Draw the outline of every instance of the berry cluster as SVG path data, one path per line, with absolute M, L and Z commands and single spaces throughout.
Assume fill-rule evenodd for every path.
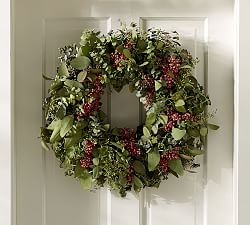
M 143 85 L 145 86 L 147 94 L 146 97 L 145 109 L 146 108 L 152 105 L 155 92 L 155 88 L 154 79 L 150 76 L 145 76 L 143 80 Z
M 82 107 L 83 107 L 83 112 L 82 114 L 78 114 L 78 117 L 85 116 L 85 117 L 89 117 L 93 112 L 98 110 L 100 108 L 101 104 L 100 99 L 101 101 L 101 96 L 103 93 L 103 87 L 101 81 L 101 77 L 99 76 L 97 76 L 95 80 L 94 87 L 90 90 L 89 95 L 90 97 L 94 97 L 94 100 L 92 102 L 88 103 L 84 103 Z
M 88 168 L 93 165 L 92 156 L 93 158 L 93 150 L 95 149 L 95 145 L 92 141 L 88 140 L 85 140 L 87 141 L 83 144 L 85 145 L 84 148 L 84 158 L 80 160 L 80 163 L 81 167 L 86 168 Z
M 130 40 L 129 40 L 125 43 L 124 48 L 131 49 L 132 49 L 133 45 L 133 42 Z
M 131 155 L 135 157 L 139 157 L 141 155 L 141 151 L 140 150 L 137 146 L 135 138 L 135 133 L 133 129 L 125 128 L 123 128 L 122 131 L 122 141 L 124 145 L 124 147 Z
M 191 115 L 191 114 L 187 112 L 183 114 L 180 113 L 174 110 L 169 110 L 168 112 L 167 110 L 168 120 L 168 121 L 164 128 L 166 132 L 170 132 L 174 126 L 175 126 L 177 122 L 182 120 L 185 121 L 191 120 L 196 117 L 192 116 Z
M 169 69 L 167 64 L 165 63 L 163 63 L 162 67 L 162 71 L 164 75 L 161 77 L 161 80 L 165 80 L 166 82 L 166 86 L 168 89 L 172 89 L 174 86 L 174 80 L 169 74 Z
M 119 52 L 120 51 L 115 50 L 115 52 L 110 54 L 111 58 L 112 62 L 113 60 L 113 66 L 114 68 L 121 67 L 122 67 L 121 61 L 125 60 L 126 58 L 124 54 Z
M 179 59 L 174 55 L 170 56 L 168 59 L 168 63 L 170 71 L 175 75 L 177 75 L 179 72 L 181 64 L 181 60 Z
M 126 178 L 129 183 L 131 183 L 133 179 L 134 175 L 134 170 L 132 166 L 130 164 L 129 166 Z
M 160 161 L 159 166 L 161 171 L 163 172 L 167 172 L 169 168 L 168 163 L 169 160 L 175 159 L 179 159 L 179 155 L 178 151 L 174 150 L 170 150 L 160 156 Z

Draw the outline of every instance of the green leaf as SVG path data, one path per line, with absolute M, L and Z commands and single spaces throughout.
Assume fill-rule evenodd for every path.
M 200 135 L 204 137 L 208 134 L 208 130 L 207 127 L 202 127 L 200 130 Z
M 178 107 L 186 105 L 185 104 L 184 100 L 182 99 L 180 99 L 175 102 L 175 107 Z
M 112 143 L 110 144 L 118 148 L 119 149 L 123 150 L 123 148 L 124 148 L 122 144 L 113 142 L 109 142 Z
M 197 148 L 191 148 L 193 149 L 188 149 L 187 151 L 190 155 L 194 156 L 204 154 L 205 151 Z
M 99 177 L 100 168 L 98 167 L 94 167 L 93 170 L 93 178 L 95 179 Z
M 49 77 L 45 75 L 42 75 L 45 80 L 54 80 L 54 79 Z
M 145 175 L 146 174 L 146 170 L 144 165 L 141 161 L 137 160 L 135 160 L 132 165 L 133 165 L 133 167 L 136 173 L 137 172 L 139 174 Z
M 136 188 L 134 189 L 139 189 L 143 188 L 143 184 L 141 180 L 136 176 L 134 176 L 133 180 L 135 186 L 136 184 Z
M 151 135 L 150 132 L 146 126 L 143 127 L 143 132 L 144 136 L 148 138 L 152 136 Z
M 175 140 L 179 140 L 183 138 L 186 133 L 186 130 L 184 129 L 173 128 L 172 131 L 172 136 Z
M 50 149 L 47 143 L 42 139 L 41 140 L 41 145 L 44 150 L 49 151 Z
M 56 119 L 54 119 L 49 125 L 47 128 L 49 130 L 53 130 L 57 127 L 56 126 L 60 125 L 57 123 L 61 123 L 61 121 Z
M 93 163 L 95 166 L 99 165 L 99 158 L 93 158 Z
M 184 106 L 179 106 L 175 107 L 178 112 L 180 112 L 185 113 L 186 111 L 186 110 Z
M 188 160 L 192 160 L 194 158 L 191 156 L 183 154 L 179 154 L 180 157 Z
M 148 45 L 146 41 L 144 40 L 139 39 L 137 44 L 140 50 L 143 51 L 147 48 L 147 44 Z
M 164 42 L 163 41 L 159 41 L 156 48 L 159 50 L 160 49 L 164 46 Z
M 81 49 L 81 54 L 82 56 L 86 56 L 89 57 L 89 52 L 91 51 L 91 47 L 86 45 L 84 46 L 82 46 Z
M 92 176 L 88 173 L 87 172 L 80 178 L 79 178 L 81 186 L 86 190 L 90 190 L 92 185 Z
M 193 137 L 198 137 L 200 134 L 199 130 L 195 128 L 194 129 L 190 129 L 190 127 L 187 131 L 190 136 Z
M 158 133 L 158 124 L 154 124 L 156 125 L 152 126 L 152 130 L 155 135 Z
M 162 83 L 161 82 L 156 80 L 155 83 L 155 91 L 157 91 L 162 87 Z
M 145 125 L 146 123 L 146 126 L 152 125 L 155 121 L 156 119 L 156 115 L 154 113 L 150 113 L 147 117 L 146 120 Z
M 191 69 L 193 68 L 189 65 L 185 65 L 180 67 L 182 69 Z
M 127 58 L 131 58 L 131 54 L 129 50 L 130 49 L 125 48 L 124 50 L 123 48 L 123 53 L 126 57 Z
M 163 114 L 160 114 L 159 119 L 159 121 L 163 124 L 167 124 L 168 120 L 168 116 Z
M 83 82 L 85 79 L 87 75 L 87 71 L 85 70 L 84 70 L 80 72 L 77 77 L 77 81 L 79 82 Z
M 107 132 L 110 128 L 110 124 L 104 124 L 103 127 Z
M 62 63 L 59 67 L 58 69 L 58 73 L 59 77 L 64 77 L 64 76 L 68 77 L 69 75 L 68 69 L 67 68 L 66 63 Z
M 56 117 L 60 119 L 63 119 L 65 117 L 66 113 L 66 108 L 64 104 L 62 104 L 59 108 L 56 113 Z
M 173 159 L 168 161 L 168 165 L 170 168 L 172 170 L 177 173 L 177 174 L 182 176 L 184 173 L 184 169 L 182 163 L 180 159 Z
M 148 155 L 148 167 L 149 171 L 151 171 L 155 170 L 155 169 L 158 165 L 160 161 L 160 155 L 158 151 L 159 150 L 153 150 L 149 152 Z
M 60 134 L 61 124 L 61 120 L 58 120 L 53 124 L 54 128 L 52 134 L 50 138 L 50 142 L 53 143 L 61 139 Z
M 214 124 L 207 124 L 208 128 L 212 129 L 213 130 L 218 130 L 219 128 L 219 126 Z
M 73 87 L 78 88 L 79 88 L 83 89 L 83 85 L 77 81 L 73 80 L 66 79 L 64 83 L 65 85 L 71 88 Z
M 141 67 L 145 66 L 149 64 L 149 62 L 145 61 L 147 62 L 143 62 L 143 63 L 138 66 Z
M 89 58 L 85 56 L 80 56 L 78 57 L 73 59 L 70 63 L 73 68 L 80 70 L 84 70 L 89 66 L 90 62 L 91 62 Z
M 60 136 L 63 137 L 70 131 L 73 125 L 74 120 L 73 116 L 68 116 L 64 117 L 61 123 L 61 125 Z
M 68 148 L 74 145 L 79 142 L 79 141 L 82 136 L 82 132 L 83 131 L 79 130 L 70 137 L 65 138 L 65 140 L 64 147 L 67 148 Z

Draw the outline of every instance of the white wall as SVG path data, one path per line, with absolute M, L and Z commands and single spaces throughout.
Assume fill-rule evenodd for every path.
M 10 0 L 0 0 L 0 29 L 1 33 L 0 38 L 0 225 L 10 225 L 11 223 L 11 187 L 11 159 L 10 136 L 11 129 L 10 126 L 10 101 L 10 51 Z
M 238 19 L 238 61 L 236 61 L 236 72 L 239 72 L 236 75 L 236 103 L 236 122 L 238 133 L 238 138 L 236 135 L 236 152 L 235 156 L 238 157 L 238 217 L 239 225 L 249 225 L 250 223 L 249 211 L 250 207 L 249 205 L 250 203 L 250 164 L 250 120 L 250 12 L 249 14 L 250 6 L 250 0 L 238 0 L 238 11 L 239 15 Z

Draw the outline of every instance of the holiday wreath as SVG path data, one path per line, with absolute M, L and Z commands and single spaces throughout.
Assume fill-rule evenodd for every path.
M 209 98 L 205 93 L 203 88 L 192 74 L 194 68 L 197 62 L 188 51 L 182 48 L 178 41 L 178 32 L 168 32 L 158 29 L 141 30 L 133 23 L 131 27 L 109 32 L 107 35 L 102 35 L 98 32 L 90 30 L 83 32 L 79 46 L 75 45 L 67 46 L 60 49 L 60 65 L 49 89 L 49 96 L 45 100 L 44 106 L 46 119 L 45 126 L 41 128 L 41 136 L 42 146 L 46 149 L 52 149 L 59 160 L 67 175 L 72 175 L 79 180 L 84 188 L 92 190 L 106 185 L 111 189 L 117 190 L 122 197 L 133 188 L 137 192 L 146 187 L 156 187 L 171 174 L 177 177 L 183 175 L 184 171 L 190 171 L 199 165 L 195 163 L 194 157 L 203 153 L 204 142 L 209 128 L 218 129 L 216 125 L 208 124 L 208 116 L 205 112 L 206 106 L 210 104 Z M 135 93 L 145 107 L 146 121 L 136 129 L 111 127 L 106 115 L 101 109 L 101 99 L 104 89 L 112 88 L 119 92 L 127 84 L 130 91 Z

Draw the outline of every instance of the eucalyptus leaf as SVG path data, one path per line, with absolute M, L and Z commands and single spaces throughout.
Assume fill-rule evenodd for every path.
M 164 42 L 163 41 L 159 41 L 156 48 L 158 49 L 158 50 L 163 48 L 164 44 Z
M 66 63 L 62 63 L 59 67 L 58 69 L 58 73 L 59 77 L 65 77 L 63 76 L 68 77 L 69 76 L 68 67 L 67 69 Z
M 188 149 L 187 151 L 190 155 L 194 156 L 204 154 L 205 151 L 197 148 L 191 148 L 193 149 Z
M 44 150 L 49 151 L 50 149 L 47 143 L 42 139 L 41 140 L 41 145 Z
M 200 130 L 200 135 L 204 137 L 208 134 L 208 130 L 207 127 L 202 127 Z
M 156 118 L 156 115 L 153 113 L 149 113 L 151 114 L 147 115 L 146 122 L 145 121 L 146 126 L 151 125 L 155 122 Z
M 74 88 L 72 87 L 83 89 L 83 86 L 80 82 L 73 80 L 66 79 L 64 82 L 65 85 L 71 88 Z
M 180 112 L 185 113 L 186 111 L 185 107 L 183 106 L 177 106 L 175 107 L 178 112 Z
M 163 124 L 167 124 L 168 120 L 168 116 L 164 114 L 160 114 L 159 119 L 159 121 Z
M 127 58 L 131 58 L 131 54 L 129 50 L 130 49 L 125 48 L 124 50 L 123 48 L 123 53 L 126 57 Z
M 158 91 L 162 86 L 162 85 L 161 81 L 157 81 L 156 79 L 155 84 L 155 91 Z
M 175 107 L 178 107 L 186 105 L 185 104 L 184 100 L 182 99 L 178 99 L 175 103 Z
M 139 189 L 143 188 L 143 184 L 141 180 L 136 176 L 134 176 L 133 181 L 137 188 Z
M 173 159 L 168 161 L 168 165 L 170 168 L 172 170 L 177 173 L 177 174 L 182 176 L 184 173 L 184 169 L 182 163 L 180 159 Z
M 156 124 L 152 126 L 152 130 L 155 135 L 158 133 L 158 124 Z
M 84 70 L 80 72 L 77 77 L 77 81 L 79 82 L 83 82 L 85 79 L 87 75 L 87 71 L 85 70 Z
M 73 133 L 75 134 L 69 137 L 65 138 L 64 147 L 67 148 L 68 148 L 78 143 L 82 135 L 82 131 L 80 130 L 79 130 L 75 133 Z
M 73 59 L 70 64 L 71 64 L 72 67 L 79 70 L 83 70 L 87 69 L 90 63 L 91 62 L 89 58 L 85 56 L 80 56 L 78 57 Z
M 79 178 L 81 186 L 84 188 L 82 189 L 89 190 L 90 190 L 92 186 L 92 177 L 89 173 L 85 173 L 81 178 Z
M 93 163 L 95 166 L 99 165 L 99 158 L 93 158 Z
M 93 178 L 96 179 L 99 177 L 100 168 L 98 167 L 94 167 L 93 170 Z
M 188 160 L 193 160 L 193 157 L 188 155 L 183 154 L 179 154 L 180 157 Z
M 42 75 L 45 80 L 54 80 L 54 79 L 47 76 L 43 74 L 44 75 Z
M 132 165 L 133 165 L 133 167 L 136 173 L 137 172 L 139 174 L 145 175 L 146 174 L 146 170 L 144 165 L 141 161 L 137 160 L 135 160 Z
M 59 108 L 56 113 L 56 117 L 60 119 L 63 119 L 65 117 L 66 113 L 66 108 L 64 104 L 62 104 Z
M 141 67 L 148 65 L 150 63 L 147 61 L 145 62 L 143 62 L 143 63 L 138 66 Z
M 155 170 L 155 169 L 158 165 L 160 161 L 160 155 L 158 150 L 153 150 L 149 152 L 148 155 L 148 170 L 151 171 Z
M 70 131 L 73 125 L 74 120 L 73 116 L 67 116 L 65 117 L 64 117 L 61 123 L 60 136 L 63 137 Z
M 122 144 L 113 142 L 109 142 L 112 143 L 110 144 L 118 148 L 119 149 L 123 150 L 124 148 Z
M 175 140 L 179 140 L 183 138 L 185 136 L 186 132 L 186 130 L 185 129 L 173 128 L 172 131 L 172 136 Z
M 208 128 L 212 129 L 213 130 L 218 130 L 219 128 L 219 126 L 214 124 L 207 124 Z
M 146 126 L 143 127 L 143 132 L 144 136 L 148 138 L 152 136 L 151 135 L 150 132 Z
M 187 129 L 188 134 L 192 137 L 198 137 L 200 134 L 199 130 L 195 128 L 191 128 Z
M 60 140 L 61 139 L 60 135 L 61 125 L 61 120 L 57 120 L 54 125 L 54 128 L 50 138 L 50 142 L 53 143 Z

